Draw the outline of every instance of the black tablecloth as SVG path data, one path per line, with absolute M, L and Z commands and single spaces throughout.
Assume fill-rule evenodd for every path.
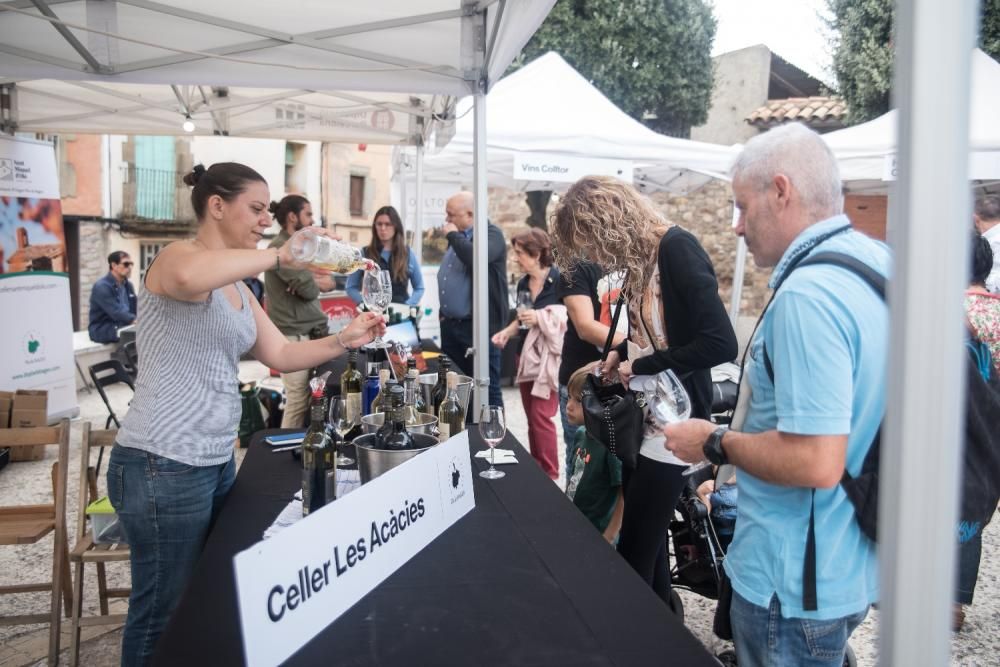
M 288 665 L 712 665 L 718 664 L 553 484 L 511 435 L 499 446 L 515 450 L 521 463 L 501 467 L 508 475 L 492 482 L 475 475 L 475 508 L 291 657 Z M 245 659 L 236 596 L 232 556 L 255 543 L 290 499 L 300 482 L 299 464 L 287 453 L 268 452 L 261 432 L 256 434 L 189 586 L 158 645 L 154 665 L 241 665 Z M 469 432 L 472 452 L 486 448 L 475 430 Z M 473 459 L 474 473 L 487 467 L 481 459 Z

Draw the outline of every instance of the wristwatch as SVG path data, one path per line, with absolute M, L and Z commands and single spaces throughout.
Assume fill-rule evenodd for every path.
M 713 431 L 706 441 L 703 446 L 703 452 L 706 459 L 714 465 L 719 466 L 729 463 L 727 457 L 722 445 L 722 441 L 723 437 L 728 430 L 726 426 L 721 426 Z

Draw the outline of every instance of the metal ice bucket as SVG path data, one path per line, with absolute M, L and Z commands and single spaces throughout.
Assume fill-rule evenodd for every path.
M 375 448 L 376 434 L 368 434 L 359 436 L 352 441 L 355 446 L 361 483 L 366 483 L 421 453 L 438 444 L 437 438 L 430 435 L 418 433 L 411 433 L 415 445 L 415 449 L 401 450 L 387 450 Z
M 413 434 L 423 434 L 437 436 L 437 425 L 438 421 L 436 417 L 425 413 L 417 413 L 415 423 L 406 423 L 406 430 Z M 368 434 L 374 433 L 384 424 L 385 413 L 374 413 L 361 418 L 363 433 Z
M 458 379 L 457 391 L 459 402 L 462 408 L 463 412 L 467 414 L 470 399 L 473 389 L 473 378 L 459 374 Z M 420 381 L 419 386 L 426 404 L 430 405 L 432 402 L 431 394 L 439 376 L 436 373 L 421 374 L 419 378 Z

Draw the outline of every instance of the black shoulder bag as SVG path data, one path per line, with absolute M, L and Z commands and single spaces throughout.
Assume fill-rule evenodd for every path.
M 644 431 L 644 416 L 645 398 L 643 393 L 630 390 L 620 382 L 604 385 L 596 375 L 588 374 L 582 392 L 582 403 L 586 431 L 589 435 L 602 443 L 629 469 L 635 469 Z M 624 292 L 620 292 L 612 322 L 601 357 L 602 364 L 607 359 L 618 323 L 624 298 Z

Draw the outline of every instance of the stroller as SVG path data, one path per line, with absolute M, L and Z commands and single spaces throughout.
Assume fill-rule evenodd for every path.
M 670 523 L 668 544 L 671 550 L 671 606 L 683 622 L 683 603 L 675 590 L 680 589 L 689 591 L 710 600 L 718 600 L 724 559 L 732 536 L 723 522 L 712 516 L 706 506 L 697 496 L 697 487 L 712 476 L 711 469 L 707 468 L 691 476 L 685 485 L 675 511 L 675 519 Z M 737 666 L 735 653 L 731 649 L 722 652 L 717 657 L 722 664 L 731 667 Z M 845 650 L 844 667 L 856 667 L 856 657 L 849 644 Z

